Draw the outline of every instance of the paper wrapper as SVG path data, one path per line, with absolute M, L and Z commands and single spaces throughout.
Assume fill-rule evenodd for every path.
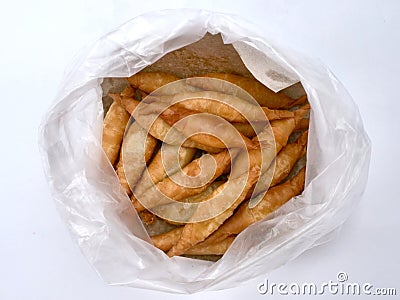
M 305 92 L 296 76 L 291 72 L 281 67 L 274 61 L 266 58 L 264 54 L 242 43 L 236 41 L 235 46 L 231 44 L 224 44 L 220 34 L 213 35 L 208 32 L 203 38 L 196 42 L 171 52 L 167 54 L 151 65 L 145 68 L 142 72 L 166 72 L 181 78 L 191 77 L 208 73 L 216 72 L 223 73 L 231 73 L 258 79 L 268 87 L 276 92 L 282 90 L 282 92 L 292 98 L 296 99 L 305 94 Z M 107 94 L 110 93 L 120 93 L 127 84 L 125 78 L 105 78 L 102 84 L 104 109 L 107 110 L 113 100 Z M 247 68 L 256 71 L 256 78 Z M 240 49 L 241 56 L 236 49 Z M 267 70 L 263 73 L 258 70 Z M 244 63 L 242 57 L 244 57 L 246 63 Z

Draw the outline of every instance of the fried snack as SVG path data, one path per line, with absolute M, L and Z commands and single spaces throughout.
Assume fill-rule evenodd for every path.
M 134 99 L 139 101 L 143 101 L 141 100 L 147 96 L 147 94 L 145 92 L 138 89 L 136 89 Z
M 120 94 L 114 93 L 108 93 L 108 96 L 112 98 L 113 101 L 118 103 L 118 104 L 122 105 L 121 101 L 121 97 L 122 98 Z
M 192 92 L 180 93 L 173 96 L 149 96 L 146 101 L 155 102 L 161 102 L 184 108 L 190 110 L 207 113 L 219 116 L 230 122 L 234 122 L 245 123 L 251 121 L 257 122 L 258 121 L 265 121 L 265 116 L 270 120 L 280 119 L 284 118 L 293 117 L 293 112 L 285 110 L 273 110 L 266 107 L 261 108 L 255 103 L 241 99 L 241 98 L 231 95 L 214 91 L 201 91 L 197 92 Z
M 295 123 L 294 118 L 288 118 L 290 119 L 277 120 L 270 123 L 270 126 L 265 126 L 256 136 L 251 139 L 254 141 L 258 141 L 261 149 L 271 147 L 272 144 L 282 144 L 285 138 L 288 134 L 290 135 L 294 127 Z M 272 135 L 270 134 L 272 129 Z M 279 138 L 280 142 L 277 141 Z M 278 152 L 280 151 L 275 151 Z
M 309 118 L 304 118 L 300 120 L 299 120 L 295 127 L 294 131 L 308 130 L 307 129 L 309 128 L 309 124 L 310 120 Z
M 178 241 L 181 235 L 184 226 L 182 226 L 174 229 L 165 233 L 164 233 L 154 236 L 151 237 L 154 246 L 162 250 L 163 251 L 167 251 L 171 249 L 174 244 Z
M 214 254 L 219 255 L 224 254 L 232 242 L 234 237 L 229 235 L 232 233 L 239 234 L 246 226 L 240 230 L 235 231 L 233 230 L 227 231 L 227 229 L 232 228 L 231 221 L 233 218 L 237 218 L 236 214 L 229 219 L 212 235 L 203 242 L 196 245 L 185 252 L 185 254 L 198 255 Z M 183 226 L 182 226 L 165 233 L 152 237 L 153 242 L 156 247 L 164 251 L 168 251 L 179 240 L 183 230 Z M 296 185 L 300 182 L 304 181 L 301 176 L 305 174 L 300 172 L 296 179 L 292 179 L 291 186 L 295 183 Z M 288 191 L 290 192 L 288 184 L 280 186 L 280 190 L 287 192 Z M 297 140 L 298 144 L 303 144 L 304 140 L 308 135 L 305 134 Z M 273 202 L 279 205 L 279 196 L 275 190 L 274 194 L 270 193 L 269 198 L 272 195 L 276 195 L 277 201 Z M 278 178 L 282 174 L 279 170 L 273 178 Z M 241 205 L 240 210 L 244 210 L 243 206 L 247 206 L 248 201 Z M 228 237 L 232 241 L 223 243 L 220 241 L 225 241 Z M 295 146 L 293 144 L 289 144 L 281 151 L 283 151 L 289 146 Z M 292 190 L 293 196 L 291 198 L 297 194 L 297 192 Z M 240 222 L 235 220 L 234 224 L 237 226 Z M 287 154 L 290 151 L 286 150 Z M 277 163 L 278 167 L 281 164 Z M 266 197 L 262 200 L 265 201 Z M 301 185 L 297 187 L 301 187 Z
M 223 240 L 213 243 L 206 242 L 200 243 L 194 246 L 187 250 L 184 254 L 193 255 L 223 255 L 227 250 L 232 243 L 236 236 L 229 236 Z M 151 237 L 153 242 L 154 246 L 165 252 L 169 251 L 173 246 L 179 239 L 182 233 L 184 227 L 182 226 L 174 229 L 165 233 L 161 234 Z
M 136 100 L 133 98 L 126 97 L 122 97 L 119 95 L 117 96 L 119 96 L 121 100 L 120 100 L 122 107 L 124 107 L 129 114 L 132 115 L 140 103 L 140 101 Z
M 216 189 L 224 183 L 223 181 L 215 181 L 210 185 L 202 192 L 198 194 L 193 195 L 181 200 L 180 201 L 180 202 L 189 203 L 198 203 L 206 201 L 212 194 Z M 171 206 L 175 205 L 173 202 L 172 204 L 163 206 L 158 209 L 158 213 L 161 213 L 163 216 L 168 215 L 168 211 L 171 207 Z M 183 225 L 186 223 L 182 223 L 166 219 L 162 217 L 161 218 L 163 219 L 168 223 L 175 225 Z M 164 208 L 164 212 L 163 214 L 163 210 Z M 181 212 L 184 213 L 186 212 Z
M 278 184 L 287 177 L 297 161 L 303 156 L 304 156 L 306 152 L 306 148 L 308 140 L 308 131 L 306 131 L 293 143 L 287 144 L 279 153 L 277 157 L 276 164 L 271 183 L 270 188 Z
M 120 94 L 121 98 L 137 98 L 135 97 L 136 91 L 136 90 L 129 85 L 128 84 Z M 137 99 L 135 100 L 139 100 L 141 99 Z
M 288 118 L 290 119 L 276 120 L 271 122 L 271 126 L 273 134 L 273 138 L 276 146 L 276 154 L 286 145 L 289 138 L 295 127 L 296 123 L 295 118 Z M 262 149 L 264 145 L 271 145 L 271 140 L 270 142 L 271 137 L 269 131 L 262 130 L 258 135 L 252 139 L 260 142 Z
M 204 191 L 198 194 L 193 195 L 181 200 L 181 202 L 188 203 L 198 203 L 203 202 L 209 199 L 209 198 L 215 190 L 219 188 L 223 183 L 224 185 L 224 181 L 214 181 L 211 185 L 207 187 Z
M 201 76 L 196 77 L 190 77 L 185 79 L 186 84 L 191 85 L 189 86 L 197 87 L 202 90 L 218 92 L 235 96 L 244 100 L 251 104 L 254 104 L 254 98 L 248 92 L 243 89 L 232 83 L 218 78 L 213 78 Z
M 180 255 L 186 252 L 188 249 L 204 240 L 213 232 L 227 219 L 231 216 L 238 205 L 245 199 L 246 195 L 258 178 L 258 175 L 261 156 L 260 151 L 249 151 L 250 164 L 252 168 L 250 171 L 248 180 L 245 188 L 239 198 L 235 201 L 233 205 L 216 217 L 209 220 L 196 223 L 189 223 L 185 225 L 179 240 L 168 252 L 168 256 Z M 307 111 L 307 107 L 303 107 L 293 118 L 271 122 L 272 129 L 275 135 L 278 135 L 278 141 L 276 145 L 278 151 L 285 145 L 296 124 L 297 119 L 302 118 Z M 215 191 L 214 195 L 216 195 L 224 188 L 224 184 L 220 188 Z M 243 175 L 237 179 L 241 180 L 247 175 Z M 267 160 L 266 164 L 268 164 L 268 160 L 263 156 L 263 160 Z M 269 160 L 270 162 L 273 158 L 272 154 Z M 256 169 L 258 174 L 254 175 Z M 238 157 L 237 161 L 241 161 Z M 269 139 L 271 138 L 269 133 Z
M 179 145 L 182 140 L 185 140 L 182 146 L 192 148 L 196 148 L 201 149 L 207 152 L 213 153 L 217 153 L 222 151 L 222 149 L 214 146 L 210 146 L 210 142 L 206 135 L 202 134 L 198 134 L 186 139 L 184 135 L 179 131 L 175 128 L 171 127 L 163 118 L 157 118 L 153 124 L 150 129 L 150 134 L 166 143 L 174 145 Z M 168 139 L 166 138 L 168 133 Z
M 201 134 L 197 134 L 190 137 L 186 139 L 183 134 L 176 129 L 171 127 L 168 123 L 161 118 L 157 118 L 153 124 L 150 129 L 150 134 L 164 142 L 175 145 L 179 145 L 181 140 L 185 140 L 182 145 L 183 147 L 194 148 L 200 149 L 210 153 L 217 153 L 221 152 L 224 148 L 220 148 L 210 145 L 209 135 Z M 168 133 L 169 131 L 172 131 L 172 133 Z M 166 138 L 167 134 L 168 134 L 168 139 Z
M 281 182 L 282 180 L 286 178 L 294 166 L 297 161 L 306 153 L 306 148 L 308 136 L 308 131 L 306 131 L 293 143 L 287 144 L 278 154 L 276 158 L 275 168 L 271 166 L 268 170 L 261 175 L 259 180 L 257 184 L 249 192 L 246 197 L 246 199 L 250 198 L 253 194 L 253 198 L 261 193 L 265 192 L 267 188 L 270 188 Z
M 150 212 L 146 210 L 139 212 L 139 215 L 141 219 L 146 225 L 150 225 L 151 224 L 155 221 L 157 217 L 153 214 Z
M 122 151 L 120 151 L 119 160 L 117 164 L 116 172 L 119 179 L 121 185 L 129 197 L 132 193 L 132 192 L 126 179 L 122 158 Z M 127 108 L 121 103 L 126 103 L 123 99 L 127 98 L 134 97 L 135 93 L 135 91 L 131 86 L 127 85 L 121 93 L 122 94 L 109 94 L 114 100 L 121 104 L 121 105 L 125 110 Z M 131 106 L 130 109 L 133 109 L 133 106 Z
M 247 137 L 252 138 L 256 136 L 265 126 L 268 126 L 263 122 L 258 122 L 256 123 L 251 123 L 253 124 L 247 123 L 232 123 L 233 126 L 242 134 Z
M 232 123 L 233 126 L 243 135 L 247 137 L 251 138 L 255 137 L 257 133 L 256 132 L 252 125 L 248 123 Z
M 123 163 L 122 158 L 122 152 L 120 152 L 120 156 L 119 160 L 117 164 L 116 172 L 119 179 L 121 185 L 129 197 L 132 193 L 131 188 L 130 188 L 127 180 L 125 175 Z
M 285 109 L 298 105 L 297 100 L 291 98 L 281 93 L 276 93 L 271 90 L 262 84 L 257 80 L 237 75 L 224 73 L 208 73 L 199 77 L 208 77 L 221 79 L 232 83 L 240 87 L 250 94 L 261 106 L 267 107 L 271 109 L 280 109 L 285 108 Z M 201 88 L 212 90 L 214 88 L 211 86 L 201 86 Z M 209 83 L 206 80 L 205 83 Z
M 192 148 L 197 148 L 205 151 L 211 153 L 217 153 L 222 151 L 222 149 L 204 144 L 202 142 L 202 136 L 200 135 L 192 137 L 186 139 L 184 135 L 179 131 L 175 128 L 171 127 L 169 124 L 156 114 L 154 110 L 150 105 L 143 103 L 138 107 L 139 102 L 133 99 L 123 99 L 122 103 L 123 102 L 126 108 L 132 115 L 139 124 L 144 128 L 150 128 L 149 133 L 154 137 L 168 144 L 177 145 L 181 145 L 181 142 L 184 141 L 182 146 Z
M 191 255 L 223 255 L 227 250 L 235 239 L 235 236 L 229 236 L 223 240 L 215 243 L 207 243 L 205 244 L 201 243 L 194 246 L 187 250 L 184 254 Z
M 267 217 L 271 213 L 280 207 L 295 196 L 301 193 L 304 188 L 305 174 L 305 168 L 303 168 L 296 176 L 282 184 L 269 189 L 261 201 L 253 208 L 249 208 L 248 201 L 244 202 L 233 216 L 229 219 L 203 243 L 206 244 L 212 244 L 223 240 L 227 237 L 234 234 L 238 234 L 250 225 Z
M 245 186 L 241 193 L 230 207 L 212 219 L 195 223 L 189 223 L 185 225 L 179 240 L 167 253 L 170 257 L 183 254 L 190 248 L 203 241 L 219 227 L 225 220 L 229 218 L 244 199 L 248 191 L 257 180 L 260 174 L 260 169 L 255 167 L 254 167 L 249 170 L 248 175 L 246 174 L 236 179 L 232 179 L 237 181 L 237 186 L 241 186 L 240 182 L 244 180 L 246 181 Z M 235 197 L 234 192 L 232 191 L 224 191 L 225 186 L 229 183 L 225 183 L 215 190 L 210 197 L 210 200 L 222 191 L 226 193 L 225 197 Z
M 275 110 L 267 108 L 268 107 L 262 107 L 262 109 L 269 121 L 282 119 L 289 118 L 294 116 L 294 114 L 293 112 L 288 110 L 284 110 L 280 109 L 281 110 L 275 109 Z
M 157 118 L 150 129 L 150 133 L 159 139 L 168 142 L 166 143 L 179 144 L 176 141 L 184 139 L 178 130 L 172 129 L 174 134 L 170 134 L 168 141 L 166 138 L 167 133 L 177 121 L 187 116 L 197 114 L 197 112 L 188 110 L 181 107 L 174 106 L 165 109 L 161 115 L 161 120 Z M 243 145 L 242 140 L 250 150 L 258 147 L 243 135 L 237 142 L 233 135 L 229 136 L 224 140 L 227 144 L 223 143 L 217 138 L 209 134 L 203 133 L 192 135 L 192 136 L 184 142 L 183 146 L 189 147 L 198 148 L 211 153 L 219 153 L 223 148 L 230 147 L 240 147 Z M 151 104 L 142 104 L 137 114 L 144 115 L 150 115 L 155 114 L 159 109 L 156 105 L 153 109 Z M 182 125 L 183 129 L 192 130 L 187 128 L 192 127 L 196 124 L 196 120 L 191 119 L 188 123 Z M 220 127 L 225 124 L 220 123 L 214 118 L 207 123 L 216 123 L 214 124 L 209 124 L 209 126 Z M 204 126 L 203 121 L 202 124 L 198 124 L 198 126 Z M 136 102 L 131 106 L 135 107 Z M 141 123 L 145 126 L 146 126 L 146 123 Z M 129 99 L 125 99 L 126 102 Z M 137 121 L 140 123 L 140 119 Z
M 310 109 L 310 105 L 309 103 L 305 103 L 305 104 L 301 106 L 297 109 L 294 112 L 295 117 L 296 121 L 296 125 L 302 120 L 309 111 Z
M 130 85 L 143 91 L 148 94 L 153 92 L 157 89 L 167 84 L 180 79 L 173 75 L 167 73 L 157 72 L 151 72 L 147 73 L 143 72 L 138 72 L 140 73 L 135 74 L 127 79 Z
M 183 80 L 171 74 L 159 72 L 140 72 L 128 78 L 128 81 L 131 85 L 148 94 L 169 95 L 173 95 L 181 93 L 190 92 L 195 92 L 201 90 L 193 86 L 189 85 Z M 173 86 L 167 84 L 174 82 Z
M 159 192 L 172 199 L 178 201 L 202 192 L 208 188 L 214 180 L 222 174 L 230 163 L 231 159 L 229 151 L 225 150 L 219 153 L 211 155 L 216 163 L 216 170 L 202 170 L 201 165 L 204 165 L 205 158 L 207 159 L 206 155 L 194 160 L 183 168 L 181 173 L 174 173 L 171 177 L 167 177 L 141 194 L 136 194 L 136 196 L 147 203 L 148 203 L 147 208 L 150 209 L 160 205 L 169 204 L 163 199 L 158 199 Z M 202 172 L 208 174 L 211 172 L 212 176 L 210 182 L 200 187 L 193 188 L 185 187 L 176 183 L 176 181 L 181 182 L 183 174 L 185 174 L 194 177 Z M 139 201 L 134 201 L 135 208 L 139 211 L 141 211 L 145 209 Z
M 164 97 L 149 97 L 150 101 L 167 103 L 177 107 L 192 111 L 208 113 L 219 116 L 231 122 L 246 122 L 246 118 L 240 112 L 244 112 L 251 116 L 251 120 L 265 117 L 257 110 L 257 106 L 253 105 L 248 102 L 234 96 L 211 91 L 199 91 L 201 92 L 189 93 L 183 93 L 170 97 L 162 96 Z
M 154 123 L 150 124 L 149 121 L 150 119 L 151 121 L 150 114 L 146 112 L 141 110 L 138 114 L 136 120 L 143 128 L 150 128 L 149 133 L 154 137 L 169 144 L 180 145 L 180 141 L 185 140 L 182 146 L 192 148 L 198 148 L 210 153 L 218 153 L 223 149 L 219 148 L 205 145 L 197 142 L 190 138 L 189 137 L 186 141 L 184 136 L 177 130 L 173 128 L 166 122 L 161 118 L 159 117 L 155 119 Z M 140 103 L 141 102 L 132 98 L 122 98 L 117 94 L 112 94 L 116 97 L 119 97 L 122 106 L 132 115 L 134 115 L 136 110 Z M 168 135 L 169 139 L 166 139 L 166 135 L 171 129 L 171 131 Z M 146 104 L 142 104 L 141 108 L 147 107 Z M 146 116 L 147 113 L 149 116 Z
M 184 140 L 183 135 L 176 130 L 172 128 L 161 118 L 156 118 L 153 124 L 149 124 L 147 121 L 151 119 L 144 117 L 145 118 L 138 117 L 140 118 L 136 118 L 137 123 L 141 125 L 144 129 L 150 127 L 149 131 L 150 135 L 162 141 L 165 141 L 168 131 L 172 130 L 172 135 L 170 132 L 170 139 L 167 141 L 170 143 L 174 143 L 174 141 L 179 141 Z M 114 94 L 112 96 L 119 97 L 122 106 L 133 116 L 135 112 L 140 103 L 141 102 L 132 98 L 121 98 L 120 95 Z M 200 145 L 190 139 L 186 140 L 182 146 L 186 146 L 192 148 L 199 148 L 211 153 L 217 153 L 221 151 L 219 148 L 211 147 Z M 141 105 L 142 107 L 146 107 L 146 103 Z M 141 111 L 139 114 L 143 114 Z M 180 144 L 177 142 L 178 146 Z
M 294 118 L 290 118 L 286 119 L 272 121 L 270 124 L 273 132 L 276 146 L 277 153 L 285 146 L 291 133 L 293 132 L 296 126 L 303 118 L 308 112 L 310 108 L 309 103 L 297 109 L 294 113 Z M 261 144 L 261 148 L 265 147 L 269 147 L 271 144 L 271 135 L 269 130 L 266 126 L 263 131 L 260 132 L 257 136 L 253 138 L 253 141 L 257 141 Z
M 304 105 L 307 101 L 307 95 L 304 95 L 300 97 L 294 102 L 290 105 L 290 108 L 295 107 L 299 105 Z
M 309 106 L 304 106 L 295 111 L 295 117 L 281 120 L 276 120 L 271 122 L 270 127 L 266 127 L 252 140 L 260 142 L 260 150 L 252 150 L 248 151 L 248 157 L 249 155 L 251 165 L 255 165 L 260 166 L 262 175 L 256 185 L 251 188 L 246 196 L 246 199 L 250 198 L 252 195 L 256 196 L 258 194 L 254 194 L 254 189 L 257 189 L 256 193 L 260 193 L 268 189 L 273 175 L 269 170 L 273 170 L 275 166 L 273 163 L 275 157 L 287 144 L 288 140 L 296 125 L 308 111 Z M 243 152 L 243 155 L 238 157 L 237 163 L 243 165 L 238 169 L 245 169 L 247 163 Z M 255 204 L 260 200 L 256 199 L 252 199 L 251 205 Z M 271 136 L 271 129 L 273 134 Z
M 291 118 L 280 120 L 271 121 L 270 127 L 265 127 L 257 136 L 253 138 L 253 141 L 258 141 L 260 144 L 260 149 L 250 150 L 247 152 L 241 152 L 235 161 L 237 168 L 235 169 L 243 170 L 244 174 L 247 169 L 247 164 L 250 163 L 250 167 L 256 166 L 260 168 L 262 174 L 266 173 L 276 156 L 287 143 L 289 138 L 293 131 L 299 119 L 300 119 L 308 112 L 307 107 L 303 107 L 295 112 L 295 118 Z M 262 183 L 265 182 L 265 184 L 257 184 L 258 188 L 262 190 L 263 189 L 268 188 L 267 178 L 271 178 L 272 174 L 268 173 L 263 178 Z M 231 176 L 239 176 L 242 174 L 231 174 Z M 252 188 L 248 193 L 252 194 Z M 249 161 L 247 159 L 248 156 Z
M 149 177 L 143 175 L 135 187 L 135 191 L 137 194 L 141 194 L 147 191 L 148 188 L 166 178 L 167 174 L 171 175 L 191 162 L 197 150 L 194 148 L 181 147 L 167 144 L 163 144 L 163 145 L 155 155 L 150 164 L 148 165 L 147 170 Z M 175 162 L 174 158 L 178 152 L 178 164 L 174 164 Z M 162 157 L 162 148 L 164 152 L 164 161 Z
M 257 149 L 257 144 L 253 142 L 245 136 L 239 133 L 240 137 L 237 135 L 230 135 L 228 126 L 230 125 L 217 118 L 206 118 L 206 116 L 201 119 L 199 118 L 184 119 L 187 117 L 198 113 L 196 111 L 190 110 L 177 106 L 171 106 L 164 111 L 161 115 L 161 118 L 171 126 L 175 125 L 176 122 L 180 121 L 179 128 L 184 133 L 190 134 L 190 132 L 200 132 L 204 127 L 206 121 L 207 126 L 219 128 L 222 136 L 225 134 L 224 143 L 218 138 L 210 134 L 204 133 L 199 133 L 191 136 L 190 138 L 194 141 L 210 147 L 224 148 L 237 147 L 243 147 L 243 143 L 248 149 Z
M 126 179 L 130 187 L 133 188 L 140 177 L 146 165 L 141 163 L 143 160 L 147 163 L 150 159 L 155 148 L 157 144 L 157 140 L 151 136 L 146 133 L 147 132 L 136 123 L 138 122 L 133 122 L 127 131 L 124 137 L 122 145 L 122 157 L 123 167 Z
M 114 99 L 114 101 L 111 105 L 104 119 L 103 128 L 102 142 L 102 146 L 107 157 L 112 165 L 114 165 L 118 157 L 125 129 L 126 126 L 129 120 L 129 115 L 121 105 L 118 99 Z
M 126 125 L 131 114 L 135 120 L 125 133 L 121 149 L 116 171 L 122 187 L 131 195 L 131 186 L 135 194 L 130 197 L 144 224 L 152 224 L 157 217 L 136 200 L 136 196 L 149 208 L 168 222 L 179 226 L 184 222 L 189 222 L 168 232 L 151 237 L 154 245 L 164 251 L 170 256 L 181 255 L 221 255 L 225 253 L 238 233 L 251 224 L 264 218 L 303 190 L 305 174 L 304 168 L 292 179 L 282 183 L 298 159 L 306 153 L 307 130 L 295 142 L 288 144 L 289 136 L 295 131 L 308 129 L 310 119 L 304 118 L 310 108 L 305 95 L 294 100 L 281 93 L 275 93 L 253 79 L 231 74 L 211 73 L 203 76 L 221 79 L 221 81 L 191 78 L 170 84 L 180 78 L 166 73 L 147 73 L 141 72 L 128 78 L 129 85 L 119 94 L 109 94 L 127 116 Z M 223 208 L 223 212 L 208 220 L 197 222 L 209 217 L 210 207 L 214 209 Z M 162 141 L 165 152 L 162 160 L 161 149 L 153 156 L 158 140 Z M 271 184 L 265 187 L 256 185 L 257 181 L 266 182 L 272 179 Z M 249 201 L 260 200 L 255 207 L 249 207 Z M 307 103 L 294 111 L 284 110 Z M 250 94 L 260 104 L 261 108 L 251 99 Z M 201 118 L 194 115 L 202 113 Z M 170 209 L 172 218 L 167 214 Z M 168 198 L 179 202 L 171 202 Z M 173 216 L 178 216 L 177 222 Z

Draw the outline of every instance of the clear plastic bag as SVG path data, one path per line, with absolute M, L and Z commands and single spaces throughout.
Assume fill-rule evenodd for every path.
M 253 26 L 232 16 L 188 9 L 153 12 L 135 18 L 102 38 L 79 55 L 64 79 L 55 103 L 43 120 L 40 130 L 40 146 L 48 181 L 59 210 L 83 253 L 105 281 L 114 285 L 124 285 L 180 293 L 192 293 L 197 291 L 222 289 L 236 286 L 279 267 L 314 246 L 328 241 L 331 233 L 336 231 L 347 218 L 359 201 L 367 181 L 370 153 L 370 141 L 364 130 L 358 109 L 345 89 L 326 67 L 275 41 L 273 34 L 265 37 L 256 34 Z M 275 85 L 258 76 L 261 66 L 250 61 L 254 55 L 261 55 L 288 74 L 288 86 L 294 80 L 300 80 L 307 93 L 312 108 L 307 160 L 306 188 L 302 195 L 293 199 L 266 219 L 251 226 L 238 236 L 226 254 L 217 263 L 180 257 L 168 258 L 163 252 L 153 247 L 147 234 L 129 199 L 121 190 L 118 179 L 101 148 L 101 140 L 103 116 L 101 81 L 106 77 L 126 77 L 138 72 L 167 53 L 199 40 L 206 32 L 222 34 L 224 43 L 233 43 L 249 69 L 258 79 L 275 90 L 282 89 L 282 84 Z M 259 54 L 246 55 L 254 50 Z

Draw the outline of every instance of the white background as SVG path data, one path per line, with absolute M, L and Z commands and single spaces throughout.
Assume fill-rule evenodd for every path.
M 141 297 L 171 299 L 188 297 L 130 288 L 106 286 L 89 265 L 72 239 L 56 210 L 43 175 L 37 144 L 37 134 L 40 120 L 54 98 L 64 70 L 79 49 L 131 18 L 143 12 L 163 8 L 196 7 L 237 14 L 259 25 L 261 29 L 273 30 L 294 47 L 322 60 L 346 86 L 358 105 L 373 146 L 368 187 L 359 206 L 344 225 L 339 235 L 331 242 L 308 251 L 295 260 L 275 271 L 231 290 L 191 295 L 194 300 L 205 296 L 230 299 L 265 298 L 257 293 L 256 287 L 266 276 L 271 282 L 302 283 L 308 281 L 321 282 L 335 279 L 338 271 L 345 271 L 353 282 L 370 282 L 376 287 L 395 287 L 400 295 L 399 186 L 398 174 L 400 146 L 399 142 L 400 108 L 398 92 L 400 64 L 400 1 L 236 1 L 173 1 L 91 0 L 49 1 L 37 0 L 33 1 L 8 1 L 1 4 L 0 13 L 1 46 L 0 51 L 0 77 L 2 113 L 0 119 L 0 156 L 2 160 L 0 183 L 1 206 L 0 215 L 0 299 L 136 299 Z

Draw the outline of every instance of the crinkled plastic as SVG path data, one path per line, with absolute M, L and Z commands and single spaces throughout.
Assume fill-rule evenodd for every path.
M 79 55 L 64 79 L 55 103 L 45 117 L 40 129 L 40 143 L 46 176 L 60 212 L 83 253 L 104 280 L 110 284 L 145 288 L 180 293 L 191 293 L 203 290 L 214 290 L 234 287 L 254 277 L 263 275 L 293 259 L 311 247 L 326 242 L 348 217 L 359 201 L 366 186 L 370 156 L 370 141 L 364 129 L 357 107 L 343 86 L 326 67 L 277 42 L 272 32 L 263 37 L 258 34 L 252 25 L 232 16 L 198 10 L 187 9 L 153 12 L 135 18 L 102 38 Z M 127 77 L 139 71 L 169 52 L 198 40 L 207 33 L 222 33 L 224 43 L 242 42 L 247 46 L 258 50 L 297 76 L 306 91 L 312 108 L 307 159 L 306 187 L 303 194 L 293 199 L 266 219 L 251 226 L 238 236 L 226 254 L 217 263 L 181 257 L 168 258 L 163 252 L 152 246 L 150 240 L 129 200 L 120 187 L 119 182 L 101 147 L 103 114 L 101 81 L 105 77 Z

